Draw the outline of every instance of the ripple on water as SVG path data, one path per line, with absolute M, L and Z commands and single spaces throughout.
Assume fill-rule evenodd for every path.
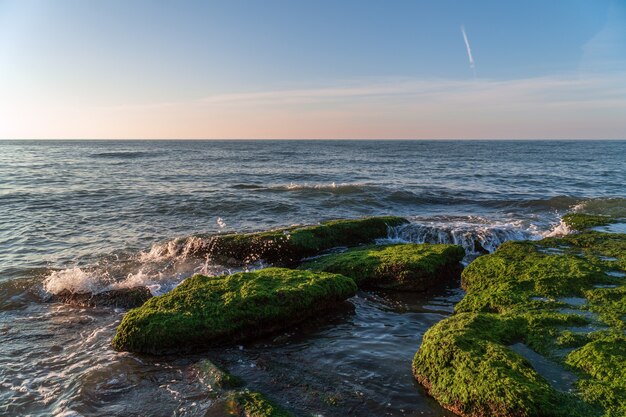
M 222 410 L 223 405 L 208 398 L 206 389 L 190 370 L 195 362 L 208 357 L 222 364 L 231 372 L 247 381 L 247 388 L 263 392 L 280 403 L 300 412 L 320 413 L 326 416 L 356 415 L 367 416 L 402 416 L 415 414 L 440 417 L 453 415 L 440 407 L 415 383 L 411 374 L 411 362 L 425 331 L 450 313 L 460 295 L 458 290 L 442 289 L 434 293 L 405 295 L 360 293 L 344 308 L 278 335 L 239 348 L 213 349 L 200 355 L 153 357 L 114 352 L 109 344 L 122 314 L 111 309 L 79 309 L 57 304 L 34 304 L 25 311 L 16 311 L 0 318 L 0 328 L 8 328 L 7 333 L 12 334 L 11 322 L 20 321 L 20 331 L 4 342 L 0 357 L 0 379 L 4 388 L 0 393 L 0 414 L 12 415 L 76 413 L 93 416 L 124 416 L 129 414 L 202 416 Z

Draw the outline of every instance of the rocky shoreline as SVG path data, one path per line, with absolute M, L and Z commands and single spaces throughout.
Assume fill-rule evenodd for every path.
M 488 416 L 505 417 L 626 416 L 626 235 L 596 230 L 619 221 L 612 217 L 571 213 L 563 217 L 564 225 L 574 233 L 535 241 L 505 242 L 494 253 L 478 257 L 462 271 L 462 286 L 467 295 L 456 305 L 455 314 L 433 326 L 425 335 L 412 363 L 413 376 L 442 406 L 461 416 L 476 417 Z M 320 225 L 246 234 L 218 235 L 196 253 L 232 265 L 245 265 L 262 259 L 274 266 L 259 270 L 215 277 L 194 275 L 165 295 L 154 297 L 125 314 L 111 345 L 117 350 L 148 354 L 200 352 L 210 347 L 231 345 L 279 332 L 336 308 L 356 293 L 357 289 L 407 292 L 426 291 L 443 282 L 452 282 L 460 273 L 464 250 L 457 245 L 400 243 L 376 245 L 375 241 L 386 236 L 389 229 L 408 222 L 399 216 L 326 222 Z M 198 365 L 198 374 L 231 415 L 262 417 L 292 415 L 260 393 L 244 389 L 246 384 L 206 360 Z M 69 302 L 93 303 L 92 298 L 69 296 Z

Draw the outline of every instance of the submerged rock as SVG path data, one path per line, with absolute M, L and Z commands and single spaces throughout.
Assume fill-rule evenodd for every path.
M 354 246 L 360 244 L 372 243 L 375 239 L 387 237 L 388 228 L 408 223 L 406 219 L 399 217 L 388 216 L 349 220 L 338 220 L 323 222 L 319 225 L 303 227 L 296 227 L 256 233 L 244 234 L 229 234 L 213 236 L 205 246 L 196 249 L 196 254 L 207 255 L 220 262 L 227 263 L 250 263 L 261 259 L 273 264 L 289 265 L 297 262 L 303 258 L 315 255 L 324 250 L 340 246 Z
M 229 344 L 257 337 L 280 330 L 333 307 L 356 293 L 357 287 L 352 279 L 341 275 L 279 268 L 268 268 L 262 270 L 217 277 L 197 275 L 187 279 L 170 293 L 153 298 L 139 308 L 129 311 L 124 317 L 112 342 L 114 349 L 159 354 L 170 352 L 198 350 L 211 346 Z
M 456 307 L 456 314 L 440 322 L 427 332 L 413 362 L 413 375 L 443 406 L 463 416 L 576 417 L 626 415 L 626 322 L 626 283 L 605 273 L 617 266 L 626 270 L 626 235 L 592 232 L 585 232 L 558 238 L 550 238 L 535 242 L 507 242 L 493 254 L 477 258 L 461 274 L 466 295 Z M 551 363 L 564 371 L 573 370 L 579 378 L 573 392 L 561 392 L 544 378 L 551 374 L 540 368 L 542 363 Z M 590 314 L 576 314 L 564 309 L 564 301 L 576 300 L 576 305 Z M 519 350 L 521 342 L 536 359 L 545 357 L 547 361 L 530 361 L 522 357 Z M 554 255 L 545 248 L 564 247 L 564 253 Z
M 215 389 L 223 390 L 237 388 L 242 386 L 243 382 L 238 378 L 221 369 L 209 360 L 202 360 L 194 366 L 197 375 L 201 382 L 211 390 L 217 390 Z
M 230 415 L 233 415 L 241 417 L 293 417 L 293 415 L 266 398 L 260 393 L 245 390 L 247 391 L 233 392 L 229 398 L 230 408 Z
M 299 268 L 304 269 L 337 273 L 353 278 L 359 287 L 371 289 L 387 289 L 417 291 L 423 291 L 434 286 L 444 280 L 448 280 L 460 273 L 460 262 L 465 255 L 463 248 L 457 245 L 439 244 L 411 244 L 375 245 L 350 249 L 345 252 L 326 255 L 303 263 Z
M 130 308 L 139 307 L 153 296 L 147 287 L 134 287 L 132 288 L 125 288 L 106 291 L 98 293 L 86 293 L 72 292 L 66 289 L 57 294 L 52 295 L 49 301 L 60 302 L 74 306 L 85 307 L 109 307 Z

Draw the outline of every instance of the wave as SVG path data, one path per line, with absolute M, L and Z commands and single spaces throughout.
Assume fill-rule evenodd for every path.
M 92 158 L 101 159 L 136 159 L 145 157 L 154 156 L 155 154 L 154 152 L 138 151 L 111 151 L 109 152 L 103 152 L 95 153 L 88 155 Z
M 512 240 L 537 240 L 543 238 L 543 233 L 536 227 L 532 225 L 526 226 L 520 221 L 505 223 L 492 222 L 479 217 L 469 216 L 453 218 L 447 217 L 429 219 L 415 219 L 411 223 L 390 229 L 388 238 L 380 241 L 396 242 L 456 244 L 462 246 L 469 257 L 493 252 L 504 242 Z
M 65 269 L 51 271 L 43 281 L 44 299 L 46 294 L 59 294 L 66 290 L 75 293 L 90 293 L 94 294 L 117 289 L 140 287 L 147 287 L 153 295 L 160 295 L 170 291 L 186 278 L 198 273 L 209 276 L 216 276 L 231 273 L 232 270 L 206 261 L 196 259 L 195 262 L 188 262 L 157 266 L 149 264 L 142 264 L 134 268 L 126 268 L 126 275 L 116 275 L 113 270 L 96 267 L 72 267 Z
M 385 192 L 385 188 L 380 186 L 363 183 L 338 183 L 334 182 L 326 183 L 296 183 L 292 182 L 288 184 L 270 185 L 249 184 L 241 183 L 232 185 L 230 188 L 235 189 L 256 191 L 269 192 L 306 192 L 310 191 L 317 192 L 321 191 L 342 194 L 377 191 Z
M 538 199 L 526 200 L 519 203 L 519 207 L 538 208 L 545 208 L 555 210 L 568 210 L 580 203 L 581 199 L 577 197 L 569 196 L 565 196 L 557 196 L 544 199 Z
M 572 211 L 583 212 L 590 214 L 603 215 L 608 215 L 616 217 L 626 218 L 626 198 L 614 197 L 608 197 L 606 198 L 598 198 L 588 199 L 577 202 L 577 204 L 572 207 Z
M 129 255 L 128 257 L 87 267 L 72 267 L 60 270 L 51 271 L 44 280 L 43 289 L 49 293 L 57 294 L 65 290 L 81 293 L 95 293 L 115 289 L 145 286 L 149 288 L 154 295 L 165 293 L 180 283 L 183 279 L 196 273 L 208 275 L 219 275 L 233 272 L 233 269 L 213 263 L 211 259 L 205 256 L 214 241 L 214 235 L 193 235 L 173 239 L 152 245 L 148 250 Z M 440 243 L 461 245 L 467 253 L 466 262 L 483 253 L 492 253 L 504 242 L 514 240 L 538 240 L 544 237 L 565 235 L 571 232 L 564 223 L 559 223 L 541 227 L 526 220 L 497 221 L 477 216 L 435 216 L 431 217 L 412 217 L 409 224 L 389 229 L 387 238 L 379 239 L 377 243 Z M 261 261 L 236 270 L 265 268 Z

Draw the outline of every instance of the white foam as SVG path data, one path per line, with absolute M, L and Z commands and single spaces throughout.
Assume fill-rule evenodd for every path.
M 499 223 L 494 223 L 482 218 L 470 217 L 453 221 L 449 219 L 424 221 L 419 219 L 411 223 L 393 228 L 389 230 L 388 238 L 381 241 L 402 242 L 456 244 L 462 246 L 468 255 L 477 255 L 484 251 L 493 252 L 503 243 L 510 240 L 536 240 L 542 237 L 541 233 L 533 226 L 524 227 L 521 222 Z
M 95 275 L 84 270 L 78 267 L 74 267 L 58 271 L 53 271 L 43 282 L 44 290 L 52 294 L 58 294 L 65 290 L 77 293 L 90 293 L 98 292 L 102 286 L 103 280 Z
M 144 263 L 149 262 L 159 262 L 177 258 L 184 259 L 188 257 L 192 254 L 198 252 L 209 243 L 210 239 L 194 236 L 183 238 L 178 238 L 162 243 L 154 244 L 148 252 L 141 252 L 139 255 L 139 261 Z
M 555 225 L 552 229 L 548 231 L 543 234 L 543 237 L 555 237 L 564 236 L 569 234 L 573 232 L 572 231 L 571 229 L 562 219 L 559 224 Z
M 288 185 L 279 186 L 271 188 L 293 190 L 331 190 L 335 189 L 356 188 L 366 186 L 362 183 L 342 183 L 338 184 L 335 182 L 328 184 L 311 184 L 307 183 L 299 184 L 292 182 Z

